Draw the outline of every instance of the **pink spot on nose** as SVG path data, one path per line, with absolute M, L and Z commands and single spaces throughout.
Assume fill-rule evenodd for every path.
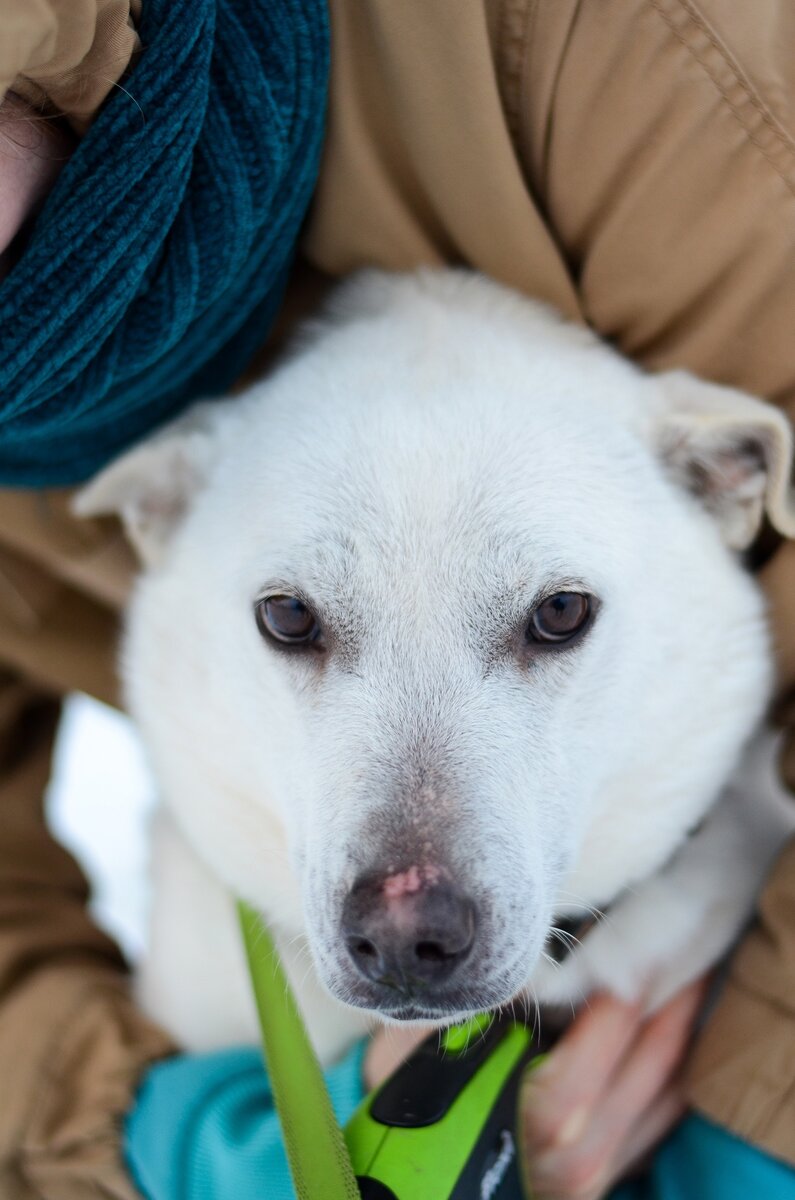
M 390 900 L 397 899 L 405 895 L 413 894 L 419 891 L 422 885 L 420 870 L 417 866 L 411 866 L 408 870 L 392 874 L 385 879 L 383 885 L 383 892 L 385 899 Z
M 432 865 L 421 866 L 412 865 L 407 870 L 390 875 L 385 878 L 383 885 L 383 893 L 386 900 L 390 901 L 418 893 L 424 886 L 432 886 L 439 882 L 442 873 L 439 867 Z

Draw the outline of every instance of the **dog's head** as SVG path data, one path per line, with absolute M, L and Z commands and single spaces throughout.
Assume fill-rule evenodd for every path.
M 476 276 L 442 272 L 398 279 L 369 274 L 343 289 L 330 314 L 272 377 L 240 398 L 199 408 L 110 467 L 81 496 L 82 513 L 120 512 L 147 565 L 132 606 L 126 652 L 129 697 L 169 803 L 195 846 L 226 881 L 289 931 L 305 927 L 322 978 L 335 996 L 397 1018 L 442 1018 L 500 1004 L 527 983 L 557 912 L 605 901 L 661 864 L 714 800 L 766 700 L 768 656 L 761 602 L 735 555 L 754 538 L 766 507 L 780 525 L 788 524 L 789 429 L 780 414 L 746 396 L 678 374 L 645 376 L 588 333 Z

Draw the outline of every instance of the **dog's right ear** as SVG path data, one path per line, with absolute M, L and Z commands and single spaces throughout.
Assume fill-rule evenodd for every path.
M 661 457 L 679 484 L 692 493 L 715 518 L 726 545 L 736 550 L 746 550 L 756 537 L 765 514 L 779 534 L 795 539 L 795 491 L 792 480 L 793 458 L 793 429 L 781 410 L 737 390 L 701 380 L 684 371 L 671 371 L 655 377 L 663 399 L 656 418 L 656 440 Z
M 186 512 L 192 498 L 204 483 L 218 453 L 217 412 L 223 405 L 219 402 L 198 404 L 185 415 L 137 445 L 110 464 L 76 494 L 72 503 L 73 512 L 80 517 L 118 515 L 130 540 L 144 565 L 154 565 L 161 560 L 171 536 Z

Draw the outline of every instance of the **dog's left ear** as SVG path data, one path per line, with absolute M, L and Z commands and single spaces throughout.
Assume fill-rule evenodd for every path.
M 792 488 L 793 430 L 787 418 L 777 408 L 730 388 L 704 382 L 681 370 L 658 375 L 663 394 L 655 434 L 660 453 L 678 481 L 698 498 L 717 520 L 724 540 L 731 549 L 742 550 L 750 546 L 759 531 L 764 515 L 782 535 L 795 538 L 795 495 Z
M 218 454 L 218 410 L 222 404 L 202 403 L 114 461 L 77 493 L 72 502 L 73 511 L 80 517 L 116 515 L 121 519 L 127 534 L 143 563 L 148 566 L 158 563 L 196 492 L 201 488 Z

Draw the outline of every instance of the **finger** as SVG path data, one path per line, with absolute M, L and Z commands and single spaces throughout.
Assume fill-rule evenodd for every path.
M 639 1158 L 650 1145 L 649 1139 L 662 1134 L 661 1121 L 675 1119 L 673 1108 L 675 1091 L 672 1081 L 688 1043 L 692 1025 L 702 997 L 702 987 L 692 984 L 642 1026 L 609 1080 L 605 1081 L 604 1091 L 577 1126 L 568 1118 L 553 1141 L 535 1149 L 525 1143 L 527 1177 L 534 1195 L 545 1198 L 556 1196 L 581 1198 L 599 1194 L 629 1160 Z M 587 1074 L 587 1064 L 581 1063 L 582 1078 Z
M 609 1091 L 594 1118 L 593 1127 L 619 1140 L 638 1115 L 644 1112 L 678 1069 L 687 1049 L 704 994 L 701 982 L 688 986 L 661 1008 L 642 1026 L 631 1052 L 624 1059 L 611 1081 Z
M 658 1143 L 680 1118 L 685 1109 L 678 1083 L 662 1093 L 637 1124 L 618 1156 L 611 1156 L 604 1145 L 590 1144 L 575 1145 L 553 1162 L 541 1159 L 530 1163 L 526 1171 L 528 1193 L 536 1200 L 600 1200 Z
M 530 1168 L 530 1177 L 537 1193 L 560 1191 L 560 1195 L 588 1195 L 615 1175 L 613 1164 L 624 1157 L 627 1150 L 638 1157 L 641 1152 L 635 1146 L 641 1124 L 657 1105 L 659 1097 L 672 1086 L 671 1081 L 681 1062 L 701 997 L 701 988 L 690 986 L 644 1024 L 625 1057 L 617 1068 L 598 1104 L 594 1104 L 581 1129 L 570 1139 L 560 1138 L 536 1157 Z
M 567 1144 L 578 1140 L 587 1122 L 588 1114 L 639 1032 L 643 1021 L 641 1003 L 631 1004 L 606 995 L 597 995 L 576 1018 L 542 1065 L 525 1076 L 519 1097 L 525 1145 L 530 1153 L 548 1145 Z
M 669 1086 L 674 1074 L 678 1069 L 688 1046 L 694 1021 L 701 1005 L 703 990 L 700 982 L 684 989 L 645 1023 L 631 1050 L 614 1075 L 607 1093 L 595 1111 L 589 1127 L 589 1138 L 604 1148 L 609 1157 L 617 1156 L 630 1131 L 641 1115 L 651 1108 L 661 1092 Z
M 611 1183 L 620 1180 L 638 1165 L 667 1135 L 682 1118 L 687 1109 L 679 1077 L 660 1095 L 654 1103 L 641 1117 L 613 1162 L 609 1174 Z

